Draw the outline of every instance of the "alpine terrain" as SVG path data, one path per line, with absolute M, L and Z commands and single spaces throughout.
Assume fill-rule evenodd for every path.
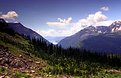
M 110 26 L 99 26 L 93 27 L 95 26 L 90 26 L 81 30 L 75 34 L 71 36 L 67 37 L 59 42 L 58 45 L 60 45 L 64 48 L 68 48 L 70 47 L 74 48 L 85 49 L 98 52 L 105 52 L 116 53 L 120 53 L 121 51 L 121 43 L 120 45 L 121 41 L 121 21 L 117 21 L 113 22 Z
M 121 63 L 120 55 L 112 54 L 105 54 L 95 53 L 91 51 L 83 50 L 72 48 L 65 49 L 61 48 L 61 46 L 54 45 L 32 30 L 25 27 L 22 24 L 18 23 L 7 23 L 3 20 L 5 19 L 0 19 L 0 77 L 3 78 L 103 78 L 101 77 L 106 78 L 113 77 L 111 78 L 117 77 L 121 77 L 120 73 L 121 73 L 120 69 Z M 77 33 L 77 38 L 82 37 L 81 41 L 83 41 L 87 39 L 91 39 L 92 37 L 96 37 L 98 40 L 97 36 L 102 37 L 107 37 L 104 39 L 108 39 L 108 36 L 113 38 L 113 35 L 111 35 L 111 31 L 114 34 L 118 34 L 117 39 L 120 33 L 118 32 L 120 27 L 119 26 L 115 26 L 113 27 L 114 24 L 110 26 L 110 29 L 107 27 L 102 26 L 97 28 L 91 26 L 79 32 L 83 33 L 81 35 Z M 117 25 L 118 22 L 117 21 L 115 25 Z M 103 36 L 100 35 L 104 34 L 103 35 Z M 109 30 L 112 29 L 114 30 Z M 109 35 L 106 34 L 108 33 Z

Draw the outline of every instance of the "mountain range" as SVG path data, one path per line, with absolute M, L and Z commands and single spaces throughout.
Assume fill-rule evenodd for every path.
M 110 26 L 90 26 L 81 30 L 75 34 L 71 36 L 65 38 L 63 37 L 62 39 L 60 36 L 58 40 L 58 38 L 54 38 L 58 43 L 58 41 L 60 42 L 56 45 L 61 45 L 61 47 L 66 49 L 70 47 L 75 48 L 81 49 L 85 49 L 90 50 L 94 52 L 98 52 L 115 53 L 120 53 L 121 51 L 121 43 L 120 45 L 121 41 L 121 21 L 117 21 L 113 22 Z M 20 34 L 31 38 L 40 39 L 49 44 L 50 44 L 50 42 L 34 31 L 24 26 L 20 23 L 7 23 L 2 19 L 0 19 L 0 22 L 4 22 L 2 23 L 7 24 L 8 27 L 16 32 Z M 63 40 L 60 40 L 61 39 Z
M 65 38 L 61 40 L 58 44 L 59 46 L 60 44 L 63 48 L 67 48 L 71 47 L 74 48 L 85 49 L 97 52 L 102 52 L 117 53 L 121 53 L 121 43 L 120 45 L 121 41 L 121 21 L 117 21 L 113 22 L 110 26 L 90 26 L 81 30 L 75 34 L 71 36 Z

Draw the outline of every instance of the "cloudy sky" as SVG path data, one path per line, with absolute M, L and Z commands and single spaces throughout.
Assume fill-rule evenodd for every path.
M 20 22 L 27 27 L 33 29 L 44 37 L 48 38 L 49 37 L 58 37 L 69 36 L 88 26 L 92 25 L 96 26 L 103 25 L 107 26 L 111 24 L 113 21 L 121 19 L 121 8 L 120 10 L 121 4 L 121 0 L 0 0 L 0 18 L 4 18 L 7 22 Z

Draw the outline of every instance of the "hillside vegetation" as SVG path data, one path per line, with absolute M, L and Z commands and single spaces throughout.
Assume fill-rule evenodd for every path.
M 7 28 L 7 24 L 5 23 L 0 23 L 0 77 L 11 78 L 119 78 L 121 77 L 121 73 L 120 69 L 121 63 L 120 55 L 116 54 L 108 54 L 102 53 L 104 54 L 92 52 L 85 50 L 74 49 L 70 47 L 71 48 L 65 49 L 61 48 L 61 46 L 57 46 L 52 44 L 48 44 L 42 40 L 40 39 L 32 39 L 23 35 L 21 35 L 14 31 L 9 28 Z

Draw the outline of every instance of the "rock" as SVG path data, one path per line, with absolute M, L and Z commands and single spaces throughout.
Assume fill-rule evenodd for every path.
M 31 70 L 31 73 L 35 73 L 35 71 L 33 70 Z
M 1 45 L 0 46 L 0 65 L 9 66 L 17 68 L 28 68 L 26 67 L 30 64 L 26 64 L 29 62 L 25 61 L 27 60 L 23 58 L 22 55 L 19 55 L 19 57 L 12 55 L 8 50 L 8 48 Z
M 36 64 L 40 64 L 40 62 L 38 61 L 35 62 Z
M 4 78 L 6 76 L 4 75 L 2 76 L 0 76 L 0 78 Z

